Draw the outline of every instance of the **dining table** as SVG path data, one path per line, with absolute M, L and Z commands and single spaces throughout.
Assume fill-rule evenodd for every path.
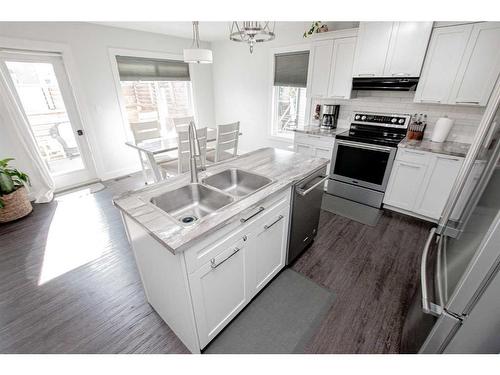
M 136 149 L 145 156 L 149 166 L 153 173 L 154 182 L 158 182 L 162 180 L 162 174 L 159 166 L 155 158 L 156 155 L 177 150 L 178 148 L 178 143 L 177 134 L 175 133 L 170 136 L 150 139 L 141 141 L 140 142 L 130 141 L 125 142 L 126 145 Z M 207 127 L 207 143 L 210 142 L 216 141 L 217 137 L 217 129 Z M 241 131 L 238 135 L 242 135 Z

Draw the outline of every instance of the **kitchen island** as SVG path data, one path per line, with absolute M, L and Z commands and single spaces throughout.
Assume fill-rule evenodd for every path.
M 142 189 L 120 195 L 114 199 L 115 205 L 121 210 L 128 237 L 134 253 L 148 301 L 192 353 L 199 353 L 252 299 L 285 265 L 289 227 L 291 191 L 294 184 L 328 164 L 327 159 L 309 157 L 288 151 L 265 148 L 211 166 L 199 175 L 199 184 L 191 184 L 189 174 L 184 174 Z

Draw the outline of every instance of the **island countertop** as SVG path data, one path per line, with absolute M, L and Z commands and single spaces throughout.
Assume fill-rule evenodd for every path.
M 192 225 L 188 226 L 182 224 L 150 202 L 151 198 L 172 190 L 182 187 L 190 182 L 190 174 L 186 173 L 140 189 L 121 194 L 113 199 L 115 206 L 142 226 L 155 238 L 174 254 L 184 251 L 198 241 L 217 230 L 234 221 L 239 220 L 238 215 L 272 195 L 278 194 L 315 171 L 327 165 L 330 160 L 322 158 L 313 158 L 289 151 L 270 148 L 264 148 L 240 156 L 236 158 L 209 166 L 206 171 L 199 173 L 199 180 L 230 168 L 237 168 L 251 172 L 270 178 L 274 182 L 269 185 L 220 209 L 212 214 L 202 218 Z

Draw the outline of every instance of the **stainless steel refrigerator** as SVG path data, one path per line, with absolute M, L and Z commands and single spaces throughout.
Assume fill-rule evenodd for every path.
M 401 346 L 403 353 L 500 353 L 500 165 L 499 161 L 500 147 L 500 82 L 497 82 L 478 129 L 453 188 L 438 225 L 431 229 L 422 253 L 420 273 L 420 284 L 406 317 Z

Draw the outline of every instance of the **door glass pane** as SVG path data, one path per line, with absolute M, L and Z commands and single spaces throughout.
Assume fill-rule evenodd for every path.
M 52 63 L 18 62 L 7 61 L 6 64 L 32 131 L 40 153 L 52 175 L 58 175 L 82 169 L 84 165 L 64 103 L 58 82 L 53 67 Z
M 335 161 L 334 173 L 346 177 L 379 185 L 382 184 L 389 157 L 388 153 L 379 151 L 363 149 L 354 147 L 344 146 L 339 144 Z

